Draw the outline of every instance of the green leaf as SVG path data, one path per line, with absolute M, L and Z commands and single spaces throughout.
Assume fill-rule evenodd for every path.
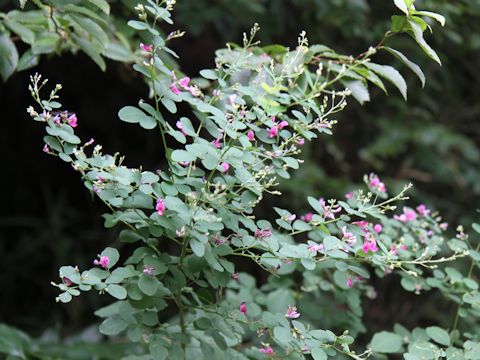
M 156 292 L 160 284 L 159 280 L 155 277 L 153 276 L 149 276 L 142 274 L 139 279 L 138 286 L 141 291 L 145 294 L 149 296 L 153 296 Z
M 201 76 L 207 79 L 213 80 L 217 79 L 217 75 L 215 71 L 208 69 L 204 69 L 199 72 Z
M 480 224 L 476 223 L 473 223 L 472 226 L 473 230 L 474 230 L 478 233 L 480 234 Z
M 407 97 L 407 85 L 404 79 L 400 73 L 396 69 L 391 66 L 385 65 L 381 65 L 373 63 L 366 63 L 365 65 L 379 75 L 389 81 L 397 87 L 406 101 Z
M 400 351 L 402 347 L 402 336 L 389 332 L 383 331 L 382 332 L 375 334 L 371 341 L 370 346 L 374 352 L 385 353 L 396 353 Z
M 18 60 L 18 53 L 16 48 L 14 44 L 10 38 L 7 34 L 2 34 L 0 37 L 0 75 L 4 82 L 12 75 L 15 70 L 17 66 Z
M 284 345 L 288 344 L 293 338 L 292 334 L 290 329 L 282 326 L 278 326 L 274 328 L 273 333 L 278 342 Z
M 139 21 L 135 20 L 131 20 L 126 24 L 131 27 L 135 29 L 136 30 L 144 30 L 149 29 L 149 25 L 144 23 L 144 22 Z
M 38 65 L 39 61 L 39 57 L 38 55 L 34 55 L 30 49 L 26 51 L 25 51 L 22 55 L 18 61 L 17 67 L 16 71 L 21 71 L 26 70 Z
M 109 41 L 108 36 L 102 28 L 94 21 L 90 18 L 78 15 L 70 15 L 74 22 L 82 29 L 99 42 L 103 49 L 107 45 Z
M 127 296 L 127 292 L 125 288 L 119 285 L 115 284 L 109 284 L 105 290 L 106 291 L 112 296 L 120 300 L 122 300 L 126 298 Z
M 136 107 L 132 106 L 126 106 L 121 109 L 118 113 L 119 118 L 123 121 L 131 123 L 140 123 L 141 126 L 146 129 L 152 129 L 156 127 L 157 122 L 152 116 L 146 115 L 143 111 Z
M 423 88 L 425 84 L 425 76 L 423 72 L 419 66 L 411 61 L 404 55 L 400 52 L 392 48 L 388 47 L 382 47 L 386 50 L 392 54 L 396 57 L 411 70 L 417 75 L 420 80 L 422 84 Z
M 408 16 L 409 14 L 409 10 L 407 5 L 404 0 L 393 0 L 396 7 L 398 8 Z
M 434 341 L 440 344 L 445 346 L 449 346 L 450 344 L 450 337 L 447 331 L 441 328 L 436 326 L 431 326 L 433 327 L 428 327 L 425 329 L 428 336 Z
M 313 348 L 311 351 L 311 355 L 314 360 L 326 360 L 328 357 L 325 351 L 321 348 Z
M 168 355 L 168 351 L 164 346 L 159 343 L 152 343 L 149 347 L 150 352 L 153 360 L 162 360 L 167 359 Z
M 176 162 L 188 162 L 193 161 L 197 158 L 196 157 L 195 155 L 188 152 L 189 151 L 181 150 L 174 150 L 171 155 L 171 159 Z
M 128 324 L 128 323 L 119 317 L 117 316 L 113 316 L 115 317 L 108 318 L 101 323 L 99 327 L 100 334 L 101 333 L 105 335 L 116 335 L 123 331 L 127 328 Z
M 81 37 L 76 34 L 72 34 L 72 38 L 82 51 L 86 54 L 99 66 L 102 71 L 106 71 L 106 65 L 104 60 L 101 56 L 101 50 L 97 48 L 89 41 Z
M 109 15 L 110 11 L 110 5 L 104 0 L 89 0 L 89 2 L 90 2 L 96 6 L 102 11 L 106 14 Z
M 439 64 L 441 65 L 441 62 L 438 56 L 434 50 L 430 47 L 424 39 L 423 36 L 423 31 L 420 25 L 419 25 L 415 22 L 409 19 L 409 23 L 411 27 L 413 36 L 416 41 L 425 53 L 431 58 Z
M 418 15 L 430 17 L 434 19 L 440 23 L 442 25 L 440 26 L 445 26 L 445 17 L 439 14 L 433 12 L 425 11 L 417 11 L 416 10 L 415 15 Z
M 352 95 L 359 103 L 363 105 L 366 102 L 370 101 L 370 97 L 369 93 L 368 88 L 365 83 L 359 80 L 354 80 L 352 81 L 344 81 L 345 86 L 349 89 L 351 90 Z

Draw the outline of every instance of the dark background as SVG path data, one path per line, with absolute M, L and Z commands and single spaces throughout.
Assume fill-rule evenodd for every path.
M 38 72 L 49 78 L 51 85 L 62 83 L 61 101 L 66 108 L 77 113 L 79 121 L 78 133 L 85 139 L 92 137 L 102 144 L 106 153 L 120 152 L 126 156 L 126 165 L 157 169 L 162 167 L 164 157 L 157 134 L 119 121 L 116 115 L 121 106 L 136 104 L 140 98 L 147 98 L 147 88 L 128 64 L 109 62 L 104 73 L 84 54 L 65 54 L 61 56 L 44 57 L 36 68 L 16 74 L 0 87 L 1 110 L 0 137 L 2 204 L 0 208 L 0 287 L 0 320 L 38 336 L 47 328 L 56 328 L 68 335 L 96 321 L 92 313 L 105 300 L 92 293 L 67 305 L 55 304 L 56 289 L 48 284 L 56 279 L 58 268 L 66 263 L 86 267 L 101 249 L 115 242 L 119 229 L 104 230 L 101 215 L 106 209 L 86 191 L 76 173 L 65 163 L 43 153 L 43 128 L 31 121 L 25 110 L 32 102 L 27 88 L 29 75 Z M 363 173 L 378 172 L 391 189 L 398 189 L 406 182 L 413 181 L 412 203 L 422 202 L 442 212 L 448 222 L 468 225 L 477 219 L 480 195 L 480 101 L 480 4 L 477 0 L 439 1 L 417 1 L 419 8 L 435 11 L 447 16 L 447 28 L 434 25 L 435 33 L 427 39 L 438 52 L 443 64 L 442 68 L 431 61 L 406 37 L 395 40 L 395 46 L 424 68 L 427 79 L 425 90 L 406 67 L 397 66 L 406 77 L 409 87 L 409 100 L 405 103 L 394 88 L 389 88 L 390 97 L 374 89 L 371 104 L 361 107 L 352 99 L 347 110 L 340 114 L 334 137 L 323 137 L 305 149 L 306 164 L 290 181 L 282 184 L 283 197 L 274 199 L 267 198 L 259 209 L 259 214 L 276 204 L 300 212 L 306 211 L 305 196 L 340 197 L 362 179 Z M 241 42 L 241 33 L 258 21 L 262 28 L 260 34 L 263 44 L 278 43 L 294 47 L 299 31 L 306 30 L 311 44 L 322 43 L 349 54 L 357 54 L 376 43 L 389 26 L 389 17 L 395 10 L 391 1 L 333 0 L 232 0 L 226 1 L 180 0 L 174 13 L 175 27 L 188 31 L 187 35 L 175 42 L 173 48 L 179 53 L 183 72 L 194 77 L 202 68 L 214 67 L 214 51 L 229 41 Z M 401 319 L 407 325 L 446 315 L 440 301 L 436 309 L 418 311 L 422 299 L 404 301 L 402 290 L 387 284 L 376 284 L 387 289 L 366 312 L 366 321 L 376 329 Z M 377 56 L 377 63 L 395 63 L 390 56 Z

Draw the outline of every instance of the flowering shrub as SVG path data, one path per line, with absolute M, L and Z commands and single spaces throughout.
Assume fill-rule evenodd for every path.
M 41 91 L 48 82 L 39 75 L 32 76 L 30 90 L 37 106 L 28 108 L 31 118 L 46 125 L 44 152 L 66 161 L 80 174 L 85 185 L 112 210 L 105 216 L 105 227 L 123 226 L 119 240 L 134 246 L 134 252 L 121 254 L 110 246 L 92 258 L 92 268 L 60 267 L 57 301 L 66 303 L 92 289 L 117 300 L 95 313 L 101 318 L 100 333 L 131 343 L 121 354 L 126 359 L 266 358 L 283 359 L 346 357 L 357 359 L 403 353 L 405 359 L 479 358 L 480 340 L 476 334 L 459 331 L 458 318 L 474 319 L 478 314 L 480 296 L 472 272 L 480 259 L 479 248 L 473 249 L 461 227 L 455 239 L 445 240 L 446 225 L 438 214 L 421 204 L 395 215 L 396 203 L 407 199 L 408 185 L 399 194 L 389 195 L 387 186 L 376 173 L 364 176 L 365 187 L 347 193 L 344 200 L 307 197 L 311 212 L 293 215 L 288 209 L 274 208 L 278 218 L 272 224 L 253 211 L 266 193 L 279 195 L 277 178 L 286 178 L 303 163 L 300 149 L 305 142 L 330 133 L 336 123 L 334 116 L 346 106 L 348 95 L 363 103 L 369 99 L 368 83 L 385 90 L 384 79 L 393 84 L 406 99 L 408 86 L 394 67 L 374 63 L 371 58 L 379 51 L 388 51 L 425 81 L 422 70 L 399 51 L 383 45 L 392 35 L 409 34 L 430 58 L 440 63 L 435 51 L 424 40 L 423 33 L 429 26 L 421 17 L 430 17 L 444 23 L 442 15 L 416 10 L 412 1 L 394 0 L 402 15 L 392 16 L 392 27 L 378 44 L 356 57 L 342 55 L 323 45 L 310 45 L 303 31 L 294 50 L 277 45 L 262 47 L 255 41 L 258 25 L 243 37 L 243 46 L 232 44 L 216 53 L 216 69 L 203 69 L 197 79 L 173 70 L 160 56 L 165 52 L 174 55 L 155 27 L 159 20 L 169 20 L 174 1 L 137 5 L 139 19 L 127 22 L 131 28 L 146 34 L 150 41 L 137 45 L 144 59 L 133 65 L 149 86 L 152 102 L 140 101 L 137 105 L 124 107 L 117 113 L 122 122 L 137 123 L 146 130 L 158 128 L 168 166 L 163 171 L 125 167 L 121 154 L 105 155 L 93 139 L 84 142 L 74 133 L 84 120 L 64 109 L 58 101 L 61 86 L 57 84 L 46 99 Z M 362 299 L 374 299 L 377 293 L 370 283 L 371 276 L 383 277 L 397 274 L 404 289 L 416 293 L 437 289 L 459 306 L 455 320 L 448 330 L 435 325 L 409 330 L 399 325 L 373 335 L 364 351 L 353 345 L 354 337 L 368 331 L 362 323 Z M 249 274 L 238 270 L 238 258 L 250 259 L 269 275 L 261 285 Z M 180 117 L 173 125 L 164 119 L 162 111 L 177 113 L 177 102 L 191 106 L 192 117 Z M 442 264 L 469 257 L 473 263 L 467 276 Z M 173 140 L 180 144 L 176 150 L 168 145 Z M 446 243 L 450 253 L 444 254 Z

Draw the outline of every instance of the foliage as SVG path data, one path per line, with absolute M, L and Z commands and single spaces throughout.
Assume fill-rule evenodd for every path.
M 118 350 L 125 359 L 208 358 L 321 358 L 343 356 L 360 359 L 373 355 L 379 358 L 402 352 L 405 359 L 436 358 L 478 358 L 478 334 L 458 331 L 458 318 L 478 318 L 478 285 L 471 275 L 480 258 L 479 248 L 473 249 L 461 227 L 456 238 L 446 241 L 441 217 L 423 205 L 392 215 L 396 202 L 406 199 L 407 185 L 394 197 L 388 196 L 386 186 L 373 172 L 364 178 L 365 186 L 349 193 L 346 201 L 306 198 L 312 210 L 301 217 L 284 208 L 273 208 L 278 215 L 274 225 L 253 210 L 266 194 L 279 195 L 277 178 L 286 178 L 304 162 L 298 157 L 305 142 L 330 133 L 336 122 L 332 117 L 345 108 L 349 95 L 362 103 L 370 99 L 369 84 L 386 91 L 384 81 L 393 84 L 406 99 L 408 86 L 400 73 L 392 66 L 372 62 L 371 57 L 381 50 L 393 54 L 424 82 L 422 70 L 399 51 L 384 44 L 394 35 L 408 34 L 431 59 L 441 62 L 433 49 L 424 41 L 423 34 L 429 27 L 423 16 L 444 23 L 442 15 L 415 10 L 412 1 L 394 0 L 400 12 L 392 18 L 391 28 L 377 45 L 355 57 L 342 55 L 323 45 L 310 45 L 303 31 L 294 50 L 278 45 L 262 47 L 255 40 L 257 25 L 243 38 L 243 46 L 232 44 L 216 52 L 216 68 L 202 70 L 198 79 L 180 78 L 162 54 L 176 55 L 164 44 L 181 33 L 163 38 L 156 28 L 157 20 L 169 20 L 174 1 L 136 6 L 140 21 L 131 21 L 127 24 L 150 40 L 138 52 L 145 58 L 132 67 L 143 76 L 150 89 L 153 105 L 140 101 L 137 106 L 126 106 L 119 111 L 119 119 L 151 131 L 158 127 L 168 166 L 166 170 L 153 171 L 123 166 L 123 156 L 103 154 L 101 145 L 93 145 L 94 139 L 84 142 L 76 135 L 77 115 L 62 109 L 57 93 L 62 87 L 57 84 L 46 100 L 40 92 L 48 82 L 35 75 L 29 88 L 40 110 L 27 109 L 33 119 L 46 125 L 45 152 L 71 164 L 83 179 L 85 186 L 99 197 L 112 211 L 104 215 L 106 228 L 124 224 L 119 239 L 135 248 L 131 253 L 124 252 L 122 265 L 119 250 L 108 246 L 93 262 L 94 268 L 83 270 L 73 266 L 60 267 L 57 301 L 67 303 L 84 292 L 95 290 L 118 300 L 95 313 L 103 320 L 99 328 L 102 334 L 116 337 L 121 343 L 106 354 L 101 345 L 93 351 L 108 359 Z M 362 300 L 376 295 L 368 282 L 374 272 L 377 277 L 400 275 L 402 288 L 413 293 L 437 289 L 458 306 L 458 314 L 450 331 L 434 325 L 409 331 L 397 324 L 391 332 L 369 333 L 362 323 Z M 48 358 L 53 350 L 6 326 L 0 350 L 12 356 Z M 269 275 L 261 285 L 249 274 L 238 270 L 238 258 L 250 259 Z M 189 104 L 193 115 L 180 118 L 173 127 L 162 115 L 161 106 L 175 115 L 179 103 Z M 366 351 L 352 351 L 353 337 L 366 332 L 373 336 Z M 443 263 L 470 259 L 472 264 L 467 276 Z M 175 139 L 183 148 L 169 148 L 167 138 Z M 173 251 L 167 251 L 165 244 L 175 244 Z M 444 243 L 448 244 L 450 254 L 445 254 Z

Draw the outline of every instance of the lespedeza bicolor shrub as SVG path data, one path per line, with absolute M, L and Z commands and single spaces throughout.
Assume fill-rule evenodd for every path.
M 399 194 L 389 195 L 387 186 L 376 173 L 364 176 L 365 186 L 347 193 L 344 200 L 306 197 L 312 212 L 294 215 L 287 209 L 274 208 L 278 218 L 272 224 L 253 210 L 266 193 L 281 195 L 275 185 L 304 163 L 300 156 L 303 143 L 332 133 L 336 113 L 344 108 L 350 95 L 360 102 L 369 100 L 368 84 L 385 89 L 385 80 L 393 84 L 406 99 L 407 87 L 402 75 L 392 66 L 374 63 L 371 58 L 379 51 L 388 51 L 418 75 L 423 85 L 425 80 L 421 69 L 398 50 L 385 46 L 387 39 L 400 33 L 412 37 L 431 59 L 441 61 L 422 36 L 430 26 L 423 17 L 445 22 L 441 15 L 416 10 L 410 0 L 394 0 L 402 15 L 392 16 L 392 26 L 379 43 L 358 56 L 344 56 L 325 46 L 310 44 L 302 31 L 294 50 L 278 45 L 262 47 L 255 40 L 257 24 L 243 38 L 243 45 L 230 44 L 216 52 L 216 69 L 203 69 L 197 79 L 173 70 L 158 55 L 164 52 L 174 55 L 166 42 L 182 34 L 176 31 L 163 39 L 155 27 L 159 21 L 169 19 L 175 1 L 147 2 L 136 7 L 139 20 L 128 21 L 129 26 L 152 39 L 137 46 L 144 60 L 133 65 L 149 85 L 151 100 L 122 108 L 117 115 L 124 122 L 137 123 L 146 130 L 158 132 L 165 151 L 166 169 L 156 170 L 125 167 L 121 154 L 107 155 L 93 139 L 84 142 L 74 132 L 86 120 L 61 108 L 57 95 L 62 86 L 57 85 L 45 99 L 42 90 L 48 82 L 35 74 L 29 87 L 37 106 L 27 109 L 33 119 L 47 126 L 43 151 L 73 165 L 88 188 L 112 210 L 105 217 L 105 227 L 122 226 L 120 241 L 137 244 L 133 253 L 121 254 L 111 246 L 93 256 L 90 270 L 67 265 L 60 268 L 57 301 L 67 303 L 84 292 L 93 290 L 113 297 L 116 302 L 95 312 L 101 318 L 100 333 L 133 343 L 124 353 L 124 359 L 241 359 L 368 358 L 403 353 L 405 359 L 479 358 L 480 346 L 478 334 L 460 333 L 457 318 L 478 318 L 480 299 L 477 282 L 470 275 L 480 259 L 480 253 L 473 249 L 461 227 L 456 238 L 448 241 L 449 253 L 444 253 L 446 223 L 433 211 L 421 204 L 413 208 L 405 206 L 396 214 L 397 203 L 406 199 L 407 186 Z M 371 276 L 389 276 L 399 274 L 402 286 L 413 295 L 436 288 L 458 305 L 458 315 L 450 329 L 433 326 L 408 330 L 400 325 L 375 334 L 364 351 L 353 346 L 354 336 L 368 331 L 362 323 L 362 298 L 375 298 L 376 290 L 369 284 Z M 237 258 L 249 259 L 270 275 L 265 283 L 259 284 L 250 274 L 236 271 Z M 191 117 L 181 117 L 171 123 L 161 115 L 167 111 L 174 115 L 180 102 L 190 105 Z M 444 263 L 469 260 L 473 262 L 467 277 Z M 178 142 L 178 149 L 168 147 L 168 136 Z M 165 243 L 175 244 L 175 251 L 167 252 Z

